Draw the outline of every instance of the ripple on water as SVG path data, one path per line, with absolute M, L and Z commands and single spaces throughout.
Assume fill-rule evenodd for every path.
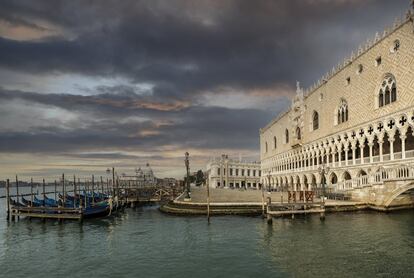
M 321 222 L 318 217 L 290 219 L 275 219 L 271 227 L 259 217 L 214 217 L 209 226 L 205 217 L 179 217 L 162 214 L 154 207 L 127 210 L 122 216 L 88 221 L 81 225 L 76 222 L 68 222 L 62 225 L 54 221 L 22 221 L 8 225 L 4 220 L 4 212 L 0 212 L 0 277 L 44 277 L 46 272 L 49 277 L 190 277 L 375 277 L 409 277 L 414 269 L 411 262 L 414 258 L 414 212 L 383 214 L 366 212 L 360 213 L 328 214 L 325 222 Z

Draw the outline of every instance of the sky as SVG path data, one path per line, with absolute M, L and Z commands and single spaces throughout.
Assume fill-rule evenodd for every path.
M 118 1 L 0 0 L 0 179 L 11 178 L 17 174 L 23 178 L 58 177 L 61 173 L 83 175 L 104 175 L 107 168 L 114 166 L 119 173 L 132 173 L 135 168 L 149 163 L 157 176 L 181 178 L 184 174 L 184 152 L 190 152 L 190 170 L 205 169 L 209 158 L 225 153 L 234 158 L 254 161 L 259 159 L 259 130 L 290 105 L 290 99 L 295 93 L 297 80 L 306 89 L 363 44 L 405 14 L 411 2 L 407 0 L 254 0 L 128 0 Z

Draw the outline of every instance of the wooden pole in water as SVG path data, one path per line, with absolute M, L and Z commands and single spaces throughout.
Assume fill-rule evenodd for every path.
M 102 199 L 103 199 L 104 193 L 104 185 L 102 176 L 100 176 L 101 190 L 102 195 Z
M 17 205 L 18 207 L 20 203 L 19 200 L 20 202 L 19 193 L 19 184 L 18 177 L 16 174 L 16 191 L 17 201 Z M 19 220 L 20 218 L 18 215 L 17 219 Z
M 57 183 L 55 179 L 54 184 L 54 198 L 57 203 Z
M 115 197 L 115 177 L 114 166 L 112 169 L 112 185 L 113 197 Z
M 264 186 L 262 183 L 261 187 L 262 199 L 262 217 L 266 216 L 265 215 L 265 207 L 264 192 Z
M 33 207 L 33 200 L 34 202 L 33 193 L 33 178 L 31 178 L 30 186 L 31 188 L 31 200 L 30 207 Z
M 74 202 L 74 208 L 76 208 L 77 193 L 76 182 L 76 178 L 74 174 L 73 185 L 74 199 L 73 198 Z
M 110 195 L 109 194 L 109 180 L 110 179 L 106 178 L 106 194 Z
M 87 184 L 85 180 L 84 187 L 84 197 L 85 209 L 87 206 Z
M 207 218 L 209 224 L 210 222 L 210 194 L 209 185 L 207 181 Z
M 270 226 L 271 225 L 273 220 L 271 214 L 269 213 L 271 206 L 271 197 L 267 197 L 267 222 Z
M 95 203 L 95 199 L 94 188 L 94 175 L 92 175 L 92 205 L 96 204 Z
M 45 206 L 45 200 L 46 202 L 45 198 L 46 199 L 45 195 L 46 197 L 45 190 L 45 179 L 43 179 L 42 187 L 43 195 L 43 206 Z
M 66 200 L 66 196 L 65 183 L 65 177 L 63 172 L 62 177 L 63 193 L 63 207 L 65 207 Z
M 6 220 L 9 221 L 10 219 L 10 193 L 9 189 L 10 185 L 9 180 L 8 178 L 6 181 Z

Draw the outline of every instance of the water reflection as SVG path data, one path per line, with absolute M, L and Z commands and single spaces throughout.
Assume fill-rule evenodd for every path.
M 73 221 L 68 221 L 61 224 L 57 221 L 22 220 L 15 223 L 5 221 L 4 212 L 0 210 L 0 267 L 3 271 L 0 276 L 9 277 L 44 277 L 45 273 L 51 273 L 56 276 L 85 277 L 188 277 L 189 273 L 197 277 L 366 277 L 382 276 L 409 277 L 414 269 L 411 262 L 414 258 L 414 215 L 412 211 L 388 214 L 369 213 L 329 214 L 323 223 L 317 215 L 293 219 L 274 219 L 272 226 L 259 217 L 213 217 L 208 225 L 206 217 L 180 217 L 162 214 L 154 206 L 127 210 L 119 215 L 95 220 L 85 220 L 83 224 Z

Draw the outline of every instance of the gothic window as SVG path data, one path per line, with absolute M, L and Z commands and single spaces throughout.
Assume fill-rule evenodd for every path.
M 268 150 L 268 145 L 266 141 L 265 143 L 265 151 L 267 154 Z
M 381 107 L 389 104 L 396 101 L 397 99 L 397 90 L 395 78 L 390 74 L 388 74 L 383 81 L 380 88 L 378 96 L 378 107 Z
M 314 111 L 313 113 L 312 120 L 312 124 L 313 130 L 315 130 L 319 129 L 319 116 L 318 112 Z
M 278 148 L 277 147 L 277 140 L 275 135 L 273 139 L 274 143 L 274 149 Z
M 288 143 L 289 143 L 289 132 L 287 128 L 285 131 L 285 142 Z
M 348 121 L 348 107 L 347 102 L 345 99 L 341 99 L 339 108 L 337 112 L 337 123 L 340 124 L 345 122 Z
M 296 130 L 296 135 L 298 140 L 301 140 L 301 131 L 300 127 L 297 127 Z

